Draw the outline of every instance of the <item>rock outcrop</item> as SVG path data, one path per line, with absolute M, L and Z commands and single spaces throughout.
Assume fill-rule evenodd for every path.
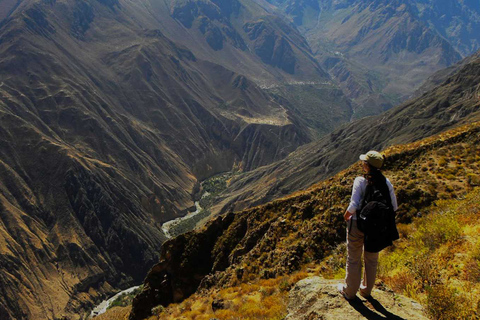
M 129 319 L 143 319 L 151 315 L 151 309 L 158 305 L 168 306 L 168 304 L 182 301 L 195 292 L 206 275 L 215 270 L 214 265 L 218 263 L 218 258 L 214 253 L 214 248 L 221 236 L 233 221 L 233 213 L 224 217 L 220 217 L 211 223 L 203 232 L 199 233 L 191 232 L 168 241 L 162 246 L 161 254 L 162 260 L 152 268 L 148 274 L 144 282 L 144 287 L 141 293 L 136 296 L 133 302 L 133 308 Z M 225 266 L 219 267 L 223 271 Z
M 417 302 L 404 296 L 398 295 L 391 291 L 380 288 L 376 288 L 372 293 L 372 298 L 366 299 L 362 297 L 358 296 L 351 301 L 347 301 L 338 291 L 337 286 L 342 281 L 338 280 L 328 280 L 318 277 L 312 277 L 300 281 L 292 288 L 289 294 L 289 304 L 288 309 L 289 313 L 284 320 L 308 320 L 317 319 L 328 320 L 349 319 L 353 320 L 368 319 L 405 319 L 428 320 L 421 305 Z

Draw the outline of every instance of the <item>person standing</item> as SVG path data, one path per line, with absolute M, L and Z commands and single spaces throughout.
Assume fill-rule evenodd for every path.
M 370 298 L 375 282 L 379 252 L 367 252 L 364 247 L 365 243 L 365 236 L 363 232 L 358 229 L 356 212 L 360 212 L 365 204 L 365 197 L 368 185 L 375 185 L 375 188 L 383 192 L 390 203 L 390 208 L 395 212 L 398 208 L 397 201 L 393 187 L 389 180 L 383 176 L 380 170 L 384 162 L 384 158 L 378 151 L 369 151 L 368 153 L 360 155 L 361 164 L 365 173 L 364 177 L 356 177 L 353 186 L 351 200 L 349 205 L 343 217 L 347 223 L 347 256 L 345 284 L 340 284 L 338 289 L 343 296 L 348 300 L 354 299 L 358 290 L 360 290 L 360 295 L 366 298 Z M 392 235 L 391 239 L 395 240 L 399 238 L 395 225 L 394 216 L 392 212 L 393 227 L 391 227 Z M 363 280 L 361 280 L 362 272 L 362 253 L 363 251 L 365 268 L 363 275 Z

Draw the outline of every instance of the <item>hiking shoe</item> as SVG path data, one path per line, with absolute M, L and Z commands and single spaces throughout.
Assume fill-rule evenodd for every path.
M 354 299 L 355 298 L 350 298 L 346 295 L 345 290 L 345 285 L 341 284 L 338 284 L 337 289 L 342 296 L 348 301 L 350 301 Z
M 364 293 L 361 289 L 359 292 L 361 296 L 367 300 L 372 299 L 372 296 L 369 294 Z

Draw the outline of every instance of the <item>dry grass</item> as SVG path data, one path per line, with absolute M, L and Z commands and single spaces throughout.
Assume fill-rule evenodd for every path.
M 225 319 L 260 320 L 268 320 L 283 319 L 287 313 L 288 290 L 297 282 L 305 278 L 316 274 L 315 270 L 309 268 L 309 272 L 304 271 L 296 272 L 290 275 L 273 279 L 259 279 L 254 282 L 248 283 L 243 283 L 239 285 L 223 289 L 215 289 L 197 293 L 180 303 L 176 304 L 172 304 L 166 307 L 157 307 L 153 309 L 154 315 L 147 319 L 152 320 L 205 320 L 216 319 L 221 320 Z M 125 319 L 131 309 L 116 307 L 109 310 L 106 313 L 95 318 L 97 320 L 114 320 Z M 211 305 L 214 301 L 218 304 L 219 303 L 224 306 L 214 310 Z
M 407 228 L 403 228 L 404 237 L 398 242 L 396 250 L 384 252 L 381 257 L 380 277 L 384 282 L 395 290 L 420 301 L 426 306 L 428 312 L 432 319 L 478 319 L 480 312 L 480 223 L 478 218 L 480 210 L 480 189 L 475 189 L 462 200 L 439 201 L 432 206 L 429 215 L 416 219 L 412 225 Z
M 378 274 L 378 282 L 388 286 L 396 292 L 412 298 L 422 303 L 431 319 L 479 319 L 480 313 L 480 188 L 475 188 L 462 199 L 436 201 L 432 206 L 424 210 L 425 216 L 415 218 L 412 224 L 399 224 L 398 228 L 402 238 L 395 242 L 395 246 L 381 252 Z M 321 263 L 321 274 L 327 278 L 342 278 L 344 274 L 345 258 L 346 254 L 344 244 L 340 244 L 336 250 Z
M 166 308 L 160 308 L 157 315 L 150 317 L 149 320 L 165 320 L 182 319 L 209 320 L 213 318 L 220 319 L 265 320 L 283 319 L 287 313 L 287 306 L 288 290 L 297 282 L 313 274 L 308 272 L 300 271 L 287 276 L 271 279 L 259 279 L 250 283 L 243 283 L 237 286 L 227 288 L 219 290 L 215 290 L 197 293 L 181 303 L 171 305 Z M 213 301 L 222 303 L 224 307 L 214 310 L 212 308 Z

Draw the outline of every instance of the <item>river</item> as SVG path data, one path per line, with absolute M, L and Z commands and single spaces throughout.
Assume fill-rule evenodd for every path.
M 184 216 L 167 222 L 162 225 L 162 229 L 164 233 L 169 239 L 173 237 L 173 236 L 170 232 L 171 227 L 182 223 L 193 218 L 201 212 L 202 212 L 202 208 L 200 205 L 199 201 L 195 202 L 196 211 L 189 213 L 188 214 Z M 210 193 L 206 192 L 202 195 L 202 198 L 206 197 L 210 195 Z
M 198 200 L 195 203 L 196 211 L 189 213 L 185 216 L 165 223 L 162 225 L 162 229 L 165 234 L 169 239 L 173 236 L 170 233 L 170 228 L 175 225 L 179 224 L 193 218 L 201 212 L 203 212 Z M 90 319 L 101 314 L 105 313 L 111 303 L 121 295 L 130 293 L 140 286 L 135 286 L 120 292 L 108 299 L 103 301 L 93 309 L 88 318 Z M 206 191 L 202 196 L 202 198 L 211 195 Z

